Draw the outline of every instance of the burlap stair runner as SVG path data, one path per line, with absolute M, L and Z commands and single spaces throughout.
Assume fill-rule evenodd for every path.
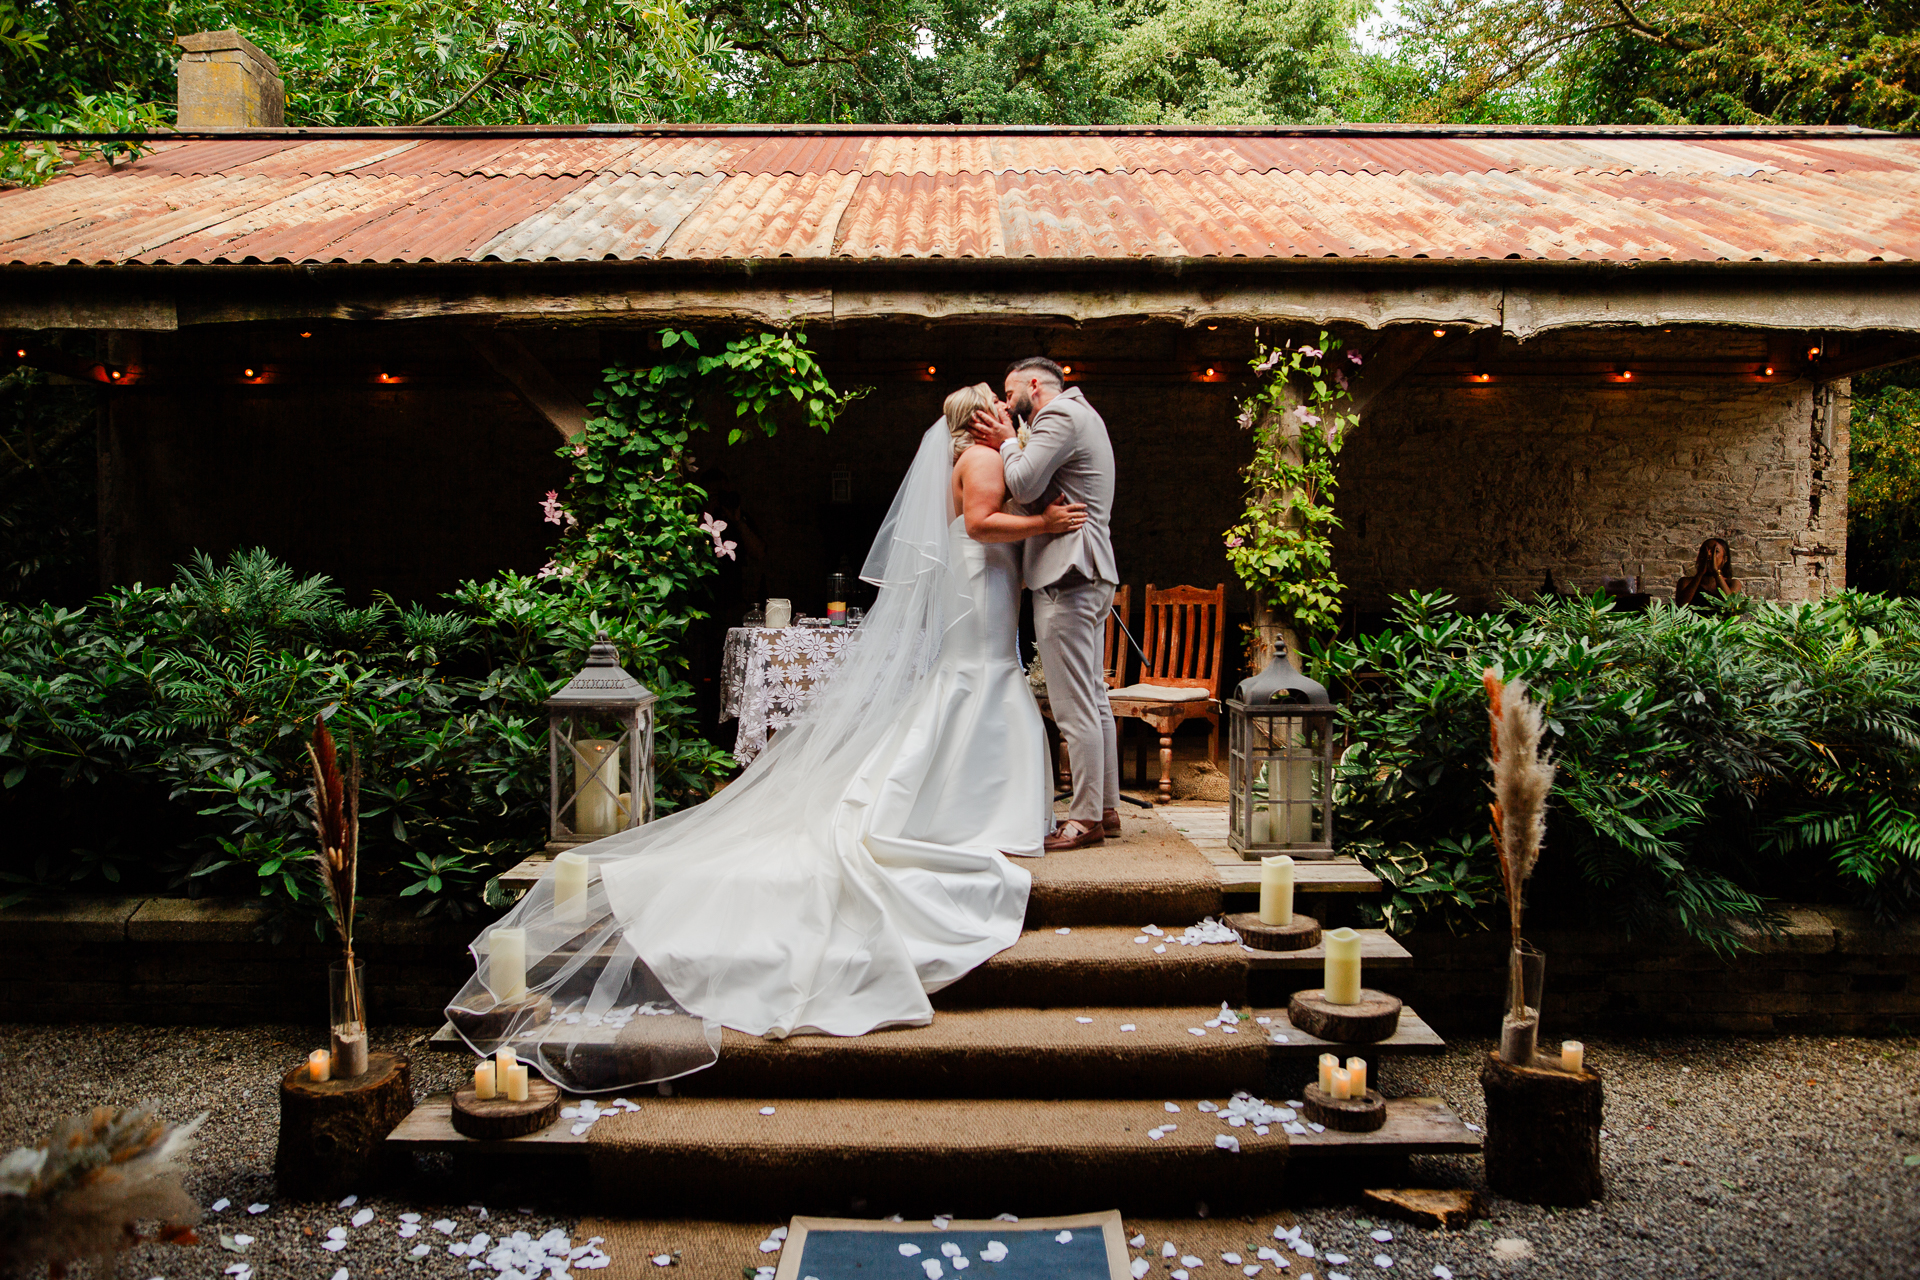
M 718 1063 L 675 1084 L 680 1092 L 702 1096 L 938 1098 L 1119 1098 L 1227 1095 L 1241 1089 L 1257 1091 L 1264 1085 L 1267 1057 L 1263 1036 L 1249 1032 L 1229 1035 L 1202 1025 L 1220 1010 L 1215 1006 L 1125 1009 L 1097 1006 L 1040 1010 L 1009 1008 L 942 1012 L 926 1027 L 885 1030 L 858 1037 L 798 1036 L 777 1042 L 725 1031 Z
M 1069 1102 L 981 1100 L 950 1101 L 788 1100 L 774 1102 L 774 1115 L 761 1115 L 758 1100 L 674 1098 L 646 1102 L 640 1112 L 599 1120 L 588 1137 L 594 1184 L 617 1193 L 619 1202 L 653 1212 L 669 1207 L 708 1216 L 805 1213 L 844 1214 L 863 1202 L 875 1211 L 988 1217 L 1004 1210 L 1031 1216 L 1098 1205 L 1133 1212 L 1190 1212 L 1198 1199 L 1223 1212 L 1260 1202 L 1280 1185 L 1289 1149 L 1278 1129 L 1261 1138 L 1248 1129 L 1230 1130 L 1188 1108 L 1169 1116 L 1158 1099 Z M 1237 1154 L 1216 1147 L 1217 1133 L 1231 1133 L 1241 1144 Z M 1148 1131 L 1182 1119 L 1187 1122 L 1155 1141 Z
M 1027 930 L 1015 945 L 932 997 L 937 1010 L 1001 1006 L 1056 1007 L 1067 1005 L 1123 1006 L 1228 1003 L 1238 1006 L 1246 1000 L 1248 964 L 1240 947 L 1228 945 L 1186 946 L 1169 937 L 1143 934 L 1137 926 L 1080 926 L 1063 935 L 1050 928 Z M 1165 934 L 1179 935 L 1181 926 L 1164 929 Z

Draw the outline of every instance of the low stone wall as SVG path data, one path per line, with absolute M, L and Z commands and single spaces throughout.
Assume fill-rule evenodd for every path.
M 1786 926 L 1776 935 L 1751 935 L 1749 949 L 1728 958 L 1680 938 L 1644 939 L 1597 931 L 1529 932 L 1529 938 L 1546 956 L 1543 1032 L 1550 1039 L 1596 1027 L 1747 1032 L 1867 1032 L 1920 1026 L 1920 920 L 1907 920 L 1891 927 L 1876 925 L 1866 911 L 1824 906 L 1785 908 Z M 1490 932 L 1467 936 L 1417 933 L 1401 939 L 1416 960 L 1409 968 L 1382 971 L 1371 981 L 1404 999 L 1440 1030 L 1456 1034 L 1493 1027 L 1504 992 L 1505 935 Z
M 1549 1038 L 1594 1029 L 1857 1032 L 1920 1026 L 1920 920 L 1881 928 L 1864 912 L 1832 907 L 1791 907 L 1779 935 L 1752 937 L 1752 948 L 1729 959 L 1680 939 L 1630 939 L 1602 930 L 1530 933 L 1547 958 L 1545 1029 Z M 338 947 L 304 932 L 275 944 L 260 936 L 268 912 L 255 904 L 225 900 L 120 898 L 0 910 L 0 950 L 34 960 L 0 986 L 0 1021 L 216 1024 L 324 1019 L 326 966 Z M 417 919 L 406 905 L 376 900 L 363 905 L 356 948 L 368 964 L 370 1018 L 390 1026 L 438 1023 L 444 1004 L 473 971 L 465 948 L 483 923 Z M 1410 966 L 1372 971 L 1366 981 L 1405 999 L 1444 1035 L 1483 1032 L 1493 1024 L 1504 991 L 1504 937 L 1487 932 L 1465 936 L 1417 933 L 1401 939 L 1415 958 Z M 1258 974 L 1255 1002 L 1279 1002 L 1295 987 L 1318 983 L 1310 972 Z
M 51 1023 L 108 1021 L 157 1024 L 234 1024 L 265 1021 L 318 1021 L 323 1024 L 327 1013 L 327 964 L 339 956 L 337 941 L 316 939 L 309 925 L 299 924 L 277 945 L 261 936 L 269 913 L 257 904 L 229 899 L 117 898 L 20 905 L 0 912 L 0 949 L 32 962 L 20 965 L 0 990 L 0 1021 Z M 446 1001 L 473 971 L 465 948 L 481 927 L 479 921 L 420 920 L 407 905 L 376 900 L 364 903 L 356 927 L 356 955 L 367 964 L 369 1017 L 377 1025 L 437 1024 Z

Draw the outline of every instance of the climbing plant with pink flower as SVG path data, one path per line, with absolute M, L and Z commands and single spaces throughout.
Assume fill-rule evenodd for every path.
M 1346 344 L 1323 330 L 1316 344 L 1261 346 L 1249 365 L 1262 380 L 1257 390 L 1241 402 L 1239 425 L 1254 435 L 1253 457 L 1241 473 L 1247 486 L 1244 513 L 1223 535 L 1229 563 L 1258 603 L 1269 608 L 1279 624 L 1300 633 L 1330 634 L 1337 628 L 1342 587 L 1332 565 L 1331 531 L 1338 523 L 1333 507 L 1336 460 L 1347 432 L 1356 424 L 1345 368 L 1333 358 Z M 1361 353 L 1345 351 L 1345 364 L 1361 365 Z

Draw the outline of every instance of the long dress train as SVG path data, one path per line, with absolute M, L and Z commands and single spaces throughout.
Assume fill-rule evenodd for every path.
M 612 1089 L 697 1071 L 716 1059 L 721 1026 L 756 1035 L 849 1034 L 931 1021 L 930 995 L 1015 942 L 1032 881 L 1008 855 L 1040 856 L 1051 813 L 1043 726 L 1015 652 L 1020 580 L 1017 544 L 982 544 L 968 537 L 958 516 L 934 526 L 923 506 L 946 516 L 951 457 L 941 425 L 926 438 L 868 566 L 882 593 L 839 673 L 816 694 L 815 704 L 734 782 L 706 804 L 584 847 L 596 872 L 584 907 L 570 924 L 554 920 L 552 881 L 544 880 L 497 927 L 525 929 L 529 994 L 501 1004 L 490 989 L 488 933 L 474 943 L 478 971 L 448 1009 L 455 1025 L 479 1053 L 510 1043 L 558 1084 L 585 1092 Z

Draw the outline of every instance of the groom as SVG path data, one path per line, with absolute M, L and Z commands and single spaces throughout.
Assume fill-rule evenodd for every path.
M 1086 523 L 1074 531 L 1030 537 L 1024 544 L 1024 579 L 1034 598 L 1035 631 L 1053 716 L 1067 744 L 1073 787 L 1068 819 L 1044 843 L 1048 852 L 1089 847 L 1119 834 L 1119 769 L 1115 726 L 1103 669 L 1105 625 L 1119 577 L 1108 531 L 1116 481 L 1113 454 L 1105 424 L 1078 388 L 1065 389 L 1062 369 L 1048 358 L 1030 357 L 1011 364 L 1004 380 L 1004 402 L 976 412 L 973 427 L 976 440 L 1001 452 L 1008 493 L 1031 510 L 1041 510 L 1059 495 L 1087 507 Z M 1026 418 L 1031 436 L 1023 448 L 1015 439 L 1015 418 Z

